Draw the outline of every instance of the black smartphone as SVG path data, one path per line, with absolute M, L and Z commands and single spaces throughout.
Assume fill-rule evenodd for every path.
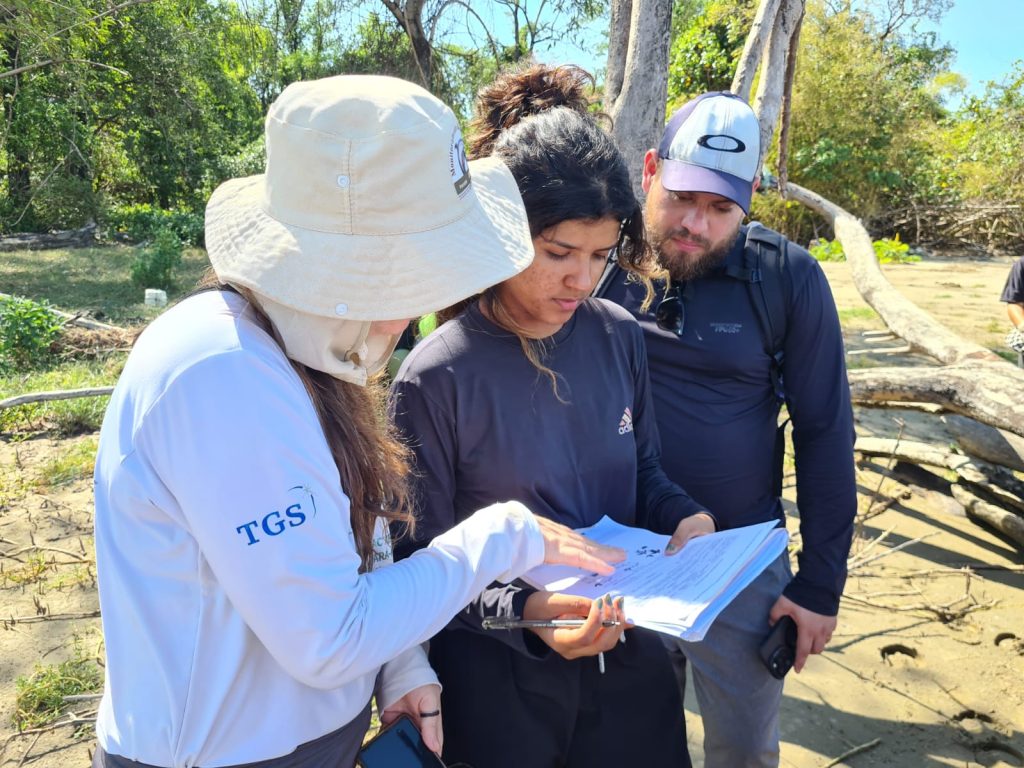
M 785 615 L 777 621 L 760 645 L 759 653 L 761 658 L 771 675 L 778 679 L 783 679 L 795 662 L 797 637 L 797 628 L 795 622 L 789 615 Z
M 385 727 L 372 739 L 364 744 L 357 756 L 357 763 L 364 768 L 445 768 L 443 761 L 426 746 L 417 727 L 407 715 L 402 715 L 397 720 Z

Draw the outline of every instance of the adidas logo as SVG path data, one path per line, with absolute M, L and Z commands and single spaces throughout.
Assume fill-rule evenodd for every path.
M 619 422 L 618 432 L 620 435 L 624 435 L 633 431 L 632 415 L 630 407 L 626 407 L 623 415 Z

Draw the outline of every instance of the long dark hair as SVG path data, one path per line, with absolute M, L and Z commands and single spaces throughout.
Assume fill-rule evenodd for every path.
M 311 399 L 339 474 L 342 487 L 350 502 L 350 519 L 364 572 L 371 570 L 374 562 L 373 537 L 377 518 L 403 523 L 411 533 L 414 525 L 410 480 L 411 450 L 399 439 L 396 429 L 385 417 L 386 388 L 379 376 L 363 387 L 336 378 L 289 359 Z M 252 291 L 221 282 L 209 268 L 197 286 L 197 291 L 218 290 L 237 293 L 247 300 L 256 321 L 284 351 L 283 341 Z
M 615 219 L 621 223 L 616 255 L 619 264 L 629 273 L 646 284 L 649 300 L 653 295 L 649 278 L 658 273 L 644 230 L 641 205 L 634 195 L 626 162 L 611 136 L 599 125 L 599 120 L 611 121 L 590 109 L 595 78 L 576 66 L 552 66 L 530 63 L 501 73 L 494 82 L 478 93 L 468 150 L 470 157 L 497 156 L 508 166 L 516 180 L 525 205 L 533 238 L 564 221 Z M 523 334 L 499 302 L 494 288 L 439 313 L 441 322 L 457 315 L 470 303 L 478 299 L 496 322 L 517 334 L 529 360 L 557 386 L 555 374 L 542 363 L 543 347 Z

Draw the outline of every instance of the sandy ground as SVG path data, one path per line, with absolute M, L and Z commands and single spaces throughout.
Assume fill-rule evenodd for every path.
M 1009 542 L 969 521 L 948 493 L 948 477 L 878 459 L 858 465 L 860 508 L 864 518 L 857 528 L 851 573 L 836 635 L 826 653 L 811 660 L 803 673 L 788 678 L 782 716 L 782 766 L 1024 766 L 1024 557 Z M 0 438 L 0 750 L 0 766 L 87 766 L 94 738 L 74 725 L 60 725 L 44 732 L 16 735 L 11 727 L 16 677 L 30 675 L 36 664 L 54 664 L 72 655 L 102 655 L 92 556 L 90 483 L 84 480 L 43 491 L 36 485 L 42 466 L 92 435 L 63 441 L 44 438 L 15 442 Z M 920 305 L 972 340 L 995 347 L 1005 332 L 1005 313 L 998 299 L 1009 261 L 930 260 L 924 263 L 883 268 L 892 283 Z M 862 333 L 882 327 L 853 289 L 845 264 L 824 265 L 843 316 L 850 351 L 895 345 Z M 937 416 L 879 412 L 857 414 L 860 432 L 895 437 L 899 430 L 894 417 L 905 417 L 904 434 L 945 441 Z M 701 724 L 691 693 L 686 702 L 694 765 L 702 765 Z M 851 356 L 851 366 L 917 362 L 912 357 L 870 353 Z M 88 718 L 96 703 L 83 701 L 69 710 Z M 865 749 L 841 762 L 830 761 L 860 747 Z

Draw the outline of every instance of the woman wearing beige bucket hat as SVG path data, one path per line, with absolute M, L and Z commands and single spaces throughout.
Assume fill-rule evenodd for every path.
M 620 306 L 589 297 L 613 250 L 620 265 L 641 280 L 652 270 L 641 214 L 621 152 L 588 112 L 587 74 L 576 68 L 533 65 L 503 74 L 478 98 L 472 152 L 500 156 L 515 176 L 527 209 L 536 256 L 528 269 L 439 316 L 452 318 L 409 353 L 393 384 L 391 404 L 396 424 L 409 439 L 417 460 L 416 483 L 422 510 L 416 533 L 395 545 L 400 557 L 464 519 L 477 506 L 505 498 L 518 499 L 539 514 L 578 528 L 595 524 L 605 515 L 619 522 L 671 535 L 670 546 L 715 529 L 712 516 L 663 474 L 640 325 Z M 521 582 L 489 586 L 430 643 L 430 659 L 441 680 L 447 721 L 444 759 L 483 768 L 592 768 L 630 766 L 677 768 L 689 766 L 682 704 L 665 648 L 654 632 L 603 624 L 628 617 L 628 605 L 605 598 L 594 601 L 537 591 Z M 492 616 L 543 620 L 574 617 L 584 619 L 583 626 L 488 631 L 482 619 Z
M 410 520 L 405 450 L 381 424 L 378 397 L 366 381 L 386 360 L 407 319 L 464 298 L 527 267 L 533 248 L 516 181 L 499 161 L 466 162 L 458 125 L 450 110 L 418 86 L 390 78 L 345 76 L 290 85 L 272 105 L 266 121 L 266 174 L 224 183 L 208 202 L 206 241 L 217 284 L 170 309 L 141 334 L 117 385 L 104 420 L 96 463 L 96 551 L 107 658 L 106 686 L 98 717 L 95 766 L 351 766 L 367 726 L 372 694 L 385 721 L 407 712 L 435 751 L 441 747 L 438 687 L 420 646 L 489 582 L 513 577 L 542 561 L 575 562 L 606 572 L 623 553 L 600 547 L 510 501 L 485 508 L 405 562 L 392 566 L 387 520 Z

